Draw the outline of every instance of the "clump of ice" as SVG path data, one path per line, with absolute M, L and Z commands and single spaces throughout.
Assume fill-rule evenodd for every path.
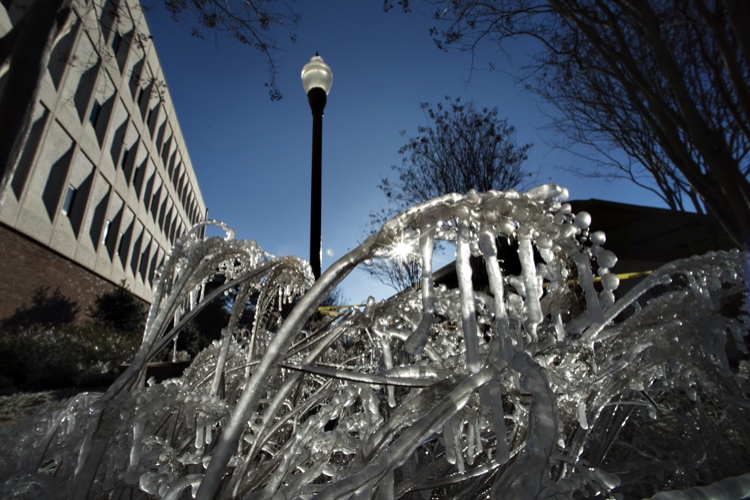
M 161 271 L 141 348 L 129 368 L 103 395 L 80 395 L 56 412 L 43 413 L 14 435 L 5 438 L 1 460 L 2 498 L 215 498 L 403 498 L 546 498 L 648 496 L 663 488 L 689 487 L 717 480 L 717 442 L 726 456 L 748 464 L 748 382 L 732 366 L 726 352 L 744 350 L 748 316 L 745 308 L 747 252 L 717 252 L 663 266 L 617 300 L 616 256 L 604 247 L 606 235 L 596 230 L 596 214 L 572 213 L 565 189 L 551 183 L 529 191 L 450 194 L 414 207 L 387 222 L 379 232 L 331 266 L 315 284 L 306 261 L 270 256 L 253 242 L 236 240 L 226 227 L 227 237 L 200 239 L 198 226 L 179 239 Z M 321 300 L 360 263 L 395 253 L 391 242 L 414 241 L 422 261 L 421 287 L 322 322 L 311 318 Z M 234 295 L 234 309 L 221 340 L 202 352 L 181 379 L 144 385 L 145 364 L 174 338 L 194 314 L 225 291 Z M 458 290 L 434 285 L 432 258 L 436 240 L 456 242 Z M 251 333 L 237 329 L 239 315 L 251 299 L 257 315 Z M 506 271 L 510 241 L 517 242 L 518 276 Z M 486 268 L 487 288 L 475 290 L 472 277 L 478 263 Z M 205 283 L 220 274 L 226 284 L 207 296 L 203 292 Z M 646 302 L 647 291 L 658 287 L 665 293 Z M 292 302 L 297 304 L 286 318 L 280 305 Z

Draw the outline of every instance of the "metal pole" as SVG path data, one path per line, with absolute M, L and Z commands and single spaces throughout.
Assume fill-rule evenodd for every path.
M 312 172 L 311 193 L 311 214 L 310 237 L 310 263 L 316 280 L 320 277 L 321 271 L 322 249 L 321 213 L 322 197 L 322 128 L 323 112 L 326 102 L 326 92 L 320 88 L 312 88 L 308 94 L 308 98 L 313 116 Z

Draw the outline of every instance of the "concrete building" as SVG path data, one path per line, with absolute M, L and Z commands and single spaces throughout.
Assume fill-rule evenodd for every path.
M 31 306 L 41 293 L 62 295 L 75 303 L 81 317 L 96 295 L 123 281 L 140 299 L 151 302 L 156 271 L 176 239 L 192 225 L 205 218 L 206 210 L 146 20 L 137 0 L 75 0 L 73 26 L 54 48 L 33 118 L 31 134 L 0 213 L 0 320 Z M 0 37 L 23 17 L 25 0 L 0 0 Z

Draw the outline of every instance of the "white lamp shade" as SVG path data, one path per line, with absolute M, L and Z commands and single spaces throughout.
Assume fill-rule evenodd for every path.
M 303 68 L 301 73 L 303 87 L 306 94 L 313 88 L 321 88 L 328 94 L 332 85 L 333 75 L 330 68 L 317 53 Z

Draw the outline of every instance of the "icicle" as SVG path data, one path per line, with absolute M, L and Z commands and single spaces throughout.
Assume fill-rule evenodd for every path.
M 143 447 L 143 432 L 145 424 L 145 417 L 141 416 L 133 422 L 132 437 L 132 442 L 130 454 L 129 464 L 125 474 L 125 480 L 127 484 L 137 484 L 140 480 L 138 472 L 138 465 L 140 461 Z
M 447 420 L 443 428 L 443 435 L 445 443 L 445 452 L 446 460 L 451 464 L 456 464 L 460 472 L 464 472 L 464 467 L 462 453 L 461 439 L 463 418 L 460 412 Z
M 164 500 L 178 500 L 181 496 L 182 491 L 187 487 L 191 487 L 191 496 L 195 498 L 198 486 L 199 486 L 203 478 L 203 474 L 192 474 L 183 477 L 170 485 L 164 498 Z
M 476 435 L 475 439 L 476 447 L 476 454 L 478 455 L 483 452 L 483 446 L 481 434 L 482 428 L 479 421 L 479 416 L 477 419 L 475 426 L 474 425 Z
M 204 448 L 205 442 L 206 415 L 201 410 L 198 414 L 197 419 L 194 445 L 197 450 L 201 450 Z
M 462 326 L 466 351 L 466 358 L 467 366 L 472 373 L 477 373 L 481 367 L 479 357 L 478 340 L 471 267 L 470 262 L 470 233 L 468 213 L 459 219 L 458 237 L 456 255 L 456 268 L 459 285 L 460 295 Z
M 463 417 L 460 411 L 449 420 L 448 424 L 452 429 L 453 442 L 449 444 L 455 448 L 456 463 L 459 473 L 465 473 L 465 466 L 463 456 L 463 448 L 462 444 L 463 430 Z
M 474 465 L 474 460 L 476 453 L 476 448 L 475 444 L 476 432 L 474 422 L 476 421 L 470 417 L 468 421 L 467 436 L 467 441 L 466 462 L 470 465 Z
M 452 464 L 456 464 L 456 453 L 455 449 L 453 445 L 454 439 L 452 431 L 447 421 L 443 429 L 444 444 L 445 450 L 445 456 L 448 463 Z
M 199 291 L 198 289 L 194 289 L 189 292 L 189 311 L 191 311 L 194 309 L 197 302 L 197 299 Z
M 581 400 L 580 399 L 577 405 L 577 410 L 578 420 L 581 428 L 585 430 L 589 430 L 589 426 L 587 421 L 585 401 Z
M 416 329 L 409 337 L 404 345 L 404 350 L 413 355 L 419 354 L 423 351 L 428 339 L 427 333 L 429 328 L 432 323 L 434 315 L 434 300 L 432 268 L 432 263 L 434 243 L 434 239 L 432 229 L 424 232 L 420 238 L 420 248 L 422 268 L 421 287 L 422 285 L 422 302 L 423 308 L 421 321 Z
M 211 422 L 207 422 L 206 424 L 205 431 L 205 443 L 209 445 L 211 444 L 213 440 L 213 436 L 212 432 L 213 428 L 213 424 Z
M 393 369 L 393 361 L 390 346 L 390 337 L 383 333 L 373 329 L 374 332 L 379 338 L 383 355 L 384 364 L 387 370 Z M 388 403 L 391 408 L 396 407 L 395 393 L 395 389 L 393 385 L 388 385 L 386 389 L 388 396 Z
M 499 354 L 500 358 L 509 363 L 512 357 L 513 349 L 510 333 L 508 314 L 505 306 L 504 295 L 504 286 L 502 274 L 497 258 L 497 253 L 494 234 L 488 227 L 483 227 L 480 233 L 479 241 L 481 250 L 484 255 L 490 289 L 494 297 L 495 323 L 500 347 Z
M 540 303 L 541 291 L 541 287 L 537 277 L 531 240 L 530 230 L 525 225 L 523 230 L 519 231 L 519 246 L 518 253 L 522 268 L 522 272 L 525 288 L 525 295 L 529 321 L 527 325 L 529 329 L 528 333 L 532 336 L 532 341 L 536 342 L 538 339 L 536 332 L 538 324 L 542 321 L 543 317 Z

